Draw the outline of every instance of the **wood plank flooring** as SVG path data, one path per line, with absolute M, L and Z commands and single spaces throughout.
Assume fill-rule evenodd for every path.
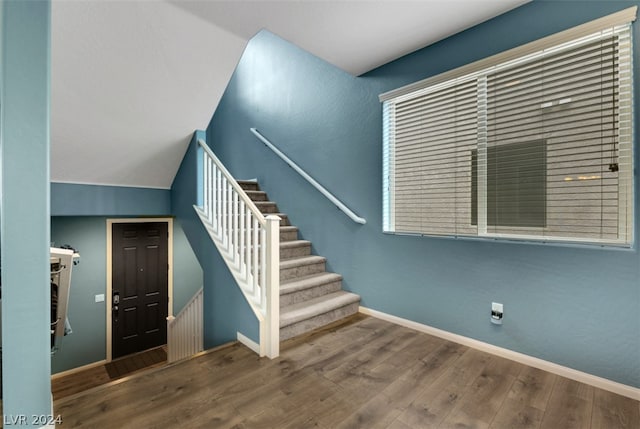
M 166 345 L 117 359 L 109 363 L 60 377 L 52 377 L 52 391 L 54 400 L 60 399 L 110 382 L 130 375 L 139 371 L 163 366 L 167 363 Z
M 62 427 L 73 428 L 381 428 L 397 429 L 418 428 L 527 428 L 553 429 L 640 428 L 640 403 L 636 401 L 511 361 L 370 317 L 357 315 L 347 321 L 283 343 L 280 358 L 273 360 L 261 359 L 245 347 L 237 343 L 187 361 L 132 377 L 116 385 L 100 387 L 53 402 L 55 413 L 63 417 Z
M 105 369 L 112 380 L 120 378 L 131 374 L 142 369 L 146 369 L 165 364 L 167 361 L 167 353 L 163 345 L 140 353 L 138 353 L 115 360 L 105 365 Z

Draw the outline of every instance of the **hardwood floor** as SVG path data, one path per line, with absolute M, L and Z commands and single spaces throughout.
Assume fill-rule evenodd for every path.
M 640 403 L 636 401 L 511 361 L 367 316 L 357 315 L 348 321 L 284 343 L 278 360 L 261 359 L 245 347 L 237 343 L 180 363 L 132 377 L 116 385 L 102 387 L 54 401 L 55 414 L 62 415 L 62 427 L 75 428 L 381 428 L 397 429 L 418 428 L 546 428 L 550 429 L 593 428 L 640 428 Z
M 56 377 L 52 378 L 52 392 L 54 400 L 60 399 L 67 396 L 73 395 L 130 375 L 139 371 L 162 366 L 166 364 L 167 359 L 166 346 L 159 347 L 114 360 L 109 363 L 60 377 Z
M 105 369 L 112 380 L 127 376 L 140 370 L 152 368 L 156 366 L 164 366 L 167 362 L 166 346 L 161 346 L 139 353 L 134 354 L 120 359 L 117 359 L 105 365 Z

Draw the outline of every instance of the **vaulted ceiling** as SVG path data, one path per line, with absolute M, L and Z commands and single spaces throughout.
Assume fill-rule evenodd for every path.
M 60 1 L 52 1 L 52 40 L 51 181 L 62 182 L 159 188 L 169 188 L 193 131 L 206 128 L 248 40 L 263 27 L 355 76 L 378 66 L 449 36 L 525 3 L 530 0 L 316 1 L 182 1 Z

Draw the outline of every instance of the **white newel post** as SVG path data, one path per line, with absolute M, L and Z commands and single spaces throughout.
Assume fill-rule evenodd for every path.
M 176 352 L 175 347 L 176 342 L 175 339 L 174 328 L 175 316 L 169 316 L 166 318 L 167 322 L 167 361 L 172 362 L 176 360 L 175 357 Z
M 279 302 L 279 265 L 280 259 L 279 250 L 279 237 L 280 217 L 273 215 L 266 216 L 266 268 L 266 313 L 265 327 L 266 333 L 266 350 L 264 350 L 266 356 L 272 359 L 279 356 L 279 315 L 280 311 Z

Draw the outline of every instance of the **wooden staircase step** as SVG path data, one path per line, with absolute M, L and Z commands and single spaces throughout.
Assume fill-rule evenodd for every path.
M 311 242 L 306 240 L 292 240 L 290 241 L 284 241 L 280 243 L 280 260 L 290 259 L 305 256 L 311 255 Z
M 323 272 L 288 280 L 280 284 L 280 306 L 281 308 L 302 302 L 341 290 L 342 284 L 342 277 L 339 273 Z

